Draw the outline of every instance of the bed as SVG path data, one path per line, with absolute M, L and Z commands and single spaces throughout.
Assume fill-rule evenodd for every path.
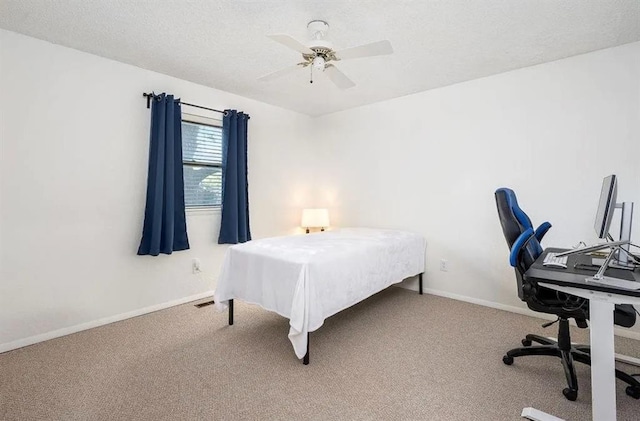
M 322 326 L 325 319 L 408 277 L 419 275 L 419 291 L 422 295 L 422 278 L 425 262 L 426 241 L 420 234 L 403 231 L 362 228 L 345 228 L 324 232 L 302 235 L 266 238 L 232 246 L 227 250 L 214 296 L 215 307 L 220 311 L 229 308 L 229 324 L 233 325 L 233 300 L 238 299 L 250 303 L 257 304 L 290 320 L 289 338 L 296 354 L 305 364 L 309 364 L 309 334 Z

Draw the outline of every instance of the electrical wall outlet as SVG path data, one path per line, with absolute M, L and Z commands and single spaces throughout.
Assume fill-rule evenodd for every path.
M 200 259 L 196 258 L 195 257 L 192 261 L 192 273 L 195 274 L 201 273 L 201 264 Z
M 448 261 L 444 259 L 441 259 L 440 262 L 440 271 L 447 272 L 448 270 Z

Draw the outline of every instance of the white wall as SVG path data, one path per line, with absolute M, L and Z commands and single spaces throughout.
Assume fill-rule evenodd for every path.
M 544 243 L 548 245 L 569 246 L 580 240 L 594 240 L 592 225 L 602 177 L 613 172 L 620 176 L 619 199 L 640 201 L 640 42 L 354 109 L 314 119 L 262 103 L 9 32 L 0 31 L 0 301 L 0 352 L 39 340 L 201 295 L 213 288 L 226 247 L 217 245 L 218 213 L 190 213 L 187 219 L 191 250 L 160 257 L 135 256 L 142 226 L 147 167 L 149 114 L 141 94 L 152 90 L 174 93 L 186 101 L 215 107 L 241 109 L 251 114 L 249 154 L 250 206 L 254 238 L 295 232 L 302 206 L 329 206 L 334 226 L 370 226 L 408 229 L 423 233 L 428 241 L 426 286 L 437 292 L 523 308 L 516 295 L 514 276 L 506 261 L 507 250 L 498 221 L 492 192 L 501 185 L 515 188 L 523 207 L 537 224 L 547 219 L 554 224 Z M 191 258 L 201 258 L 204 275 L 191 275 Z M 634 238 L 640 242 L 640 211 L 636 210 Z M 449 272 L 438 271 L 439 259 L 449 260 Z
M 514 188 L 522 206 L 536 225 L 547 220 L 554 225 L 543 242 L 545 246 L 571 246 L 581 240 L 596 241 L 593 224 L 603 176 L 613 172 L 619 176 L 618 199 L 636 202 L 636 220 L 633 237 L 640 244 L 640 42 L 489 77 L 324 116 L 315 121 L 322 176 L 316 206 L 329 206 L 333 224 L 398 228 L 419 231 L 428 239 L 426 286 L 443 294 L 463 296 L 505 305 L 524 307 L 517 297 L 515 279 L 506 259 L 508 251 L 499 223 L 493 194 L 496 188 L 506 186 Z M 439 271 L 439 259 L 446 259 L 450 266 L 448 273 Z
M 290 233 L 298 224 L 300 210 L 306 203 L 309 186 L 306 167 L 309 117 L 220 91 L 9 32 L 0 29 L 0 185 L 0 351 L 9 349 L 114 318 L 121 314 L 134 314 L 139 310 L 200 295 L 212 289 L 226 247 L 217 245 L 219 213 L 189 213 L 187 222 L 191 249 L 162 257 L 136 256 L 144 213 L 150 113 L 141 94 L 150 91 L 174 93 L 186 101 L 219 109 L 234 108 L 249 112 L 249 162 L 250 208 L 253 238 Z M 202 276 L 191 275 L 191 258 L 200 257 L 204 271 Z

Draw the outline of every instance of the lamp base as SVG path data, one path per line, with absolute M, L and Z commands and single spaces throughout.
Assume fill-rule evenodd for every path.
M 305 229 L 306 234 L 309 234 L 310 233 L 310 229 L 308 228 Z M 321 227 L 320 231 L 323 232 L 325 231 L 325 228 L 323 227 Z

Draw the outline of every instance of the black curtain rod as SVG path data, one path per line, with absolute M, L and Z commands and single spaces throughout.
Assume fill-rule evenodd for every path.
M 184 102 L 180 101 L 181 104 L 193 107 L 211 111 L 221 113 L 226 115 L 226 112 L 224 111 L 219 110 L 202 106 Z M 153 93 L 143 93 L 143 97 L 146 97 L 147 103 L 147 107 L 149 110 L 151 101 L 156 95 Z

